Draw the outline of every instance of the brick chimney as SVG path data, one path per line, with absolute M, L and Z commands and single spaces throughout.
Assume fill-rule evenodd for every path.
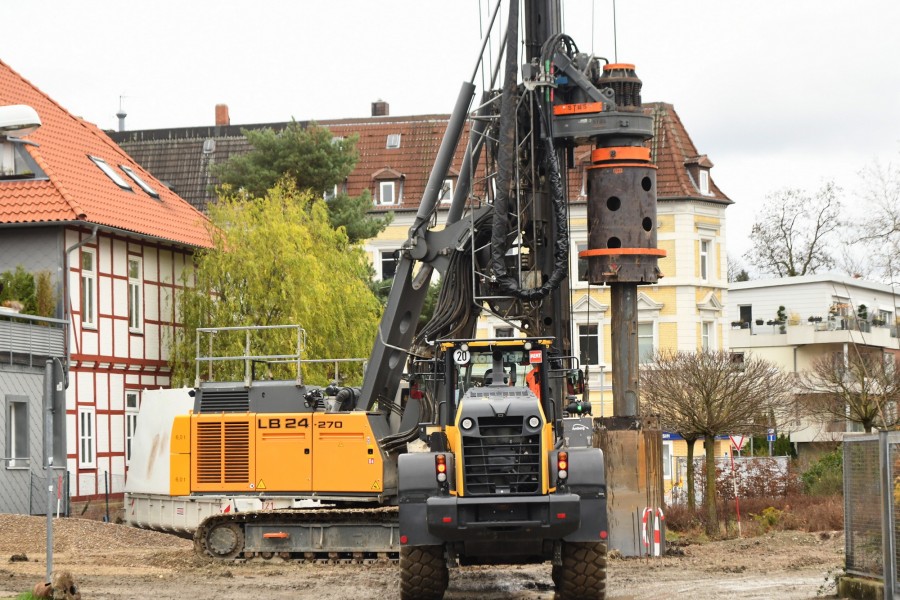
M 215 126 L 230 126 L 230 120 L 228 108 L 227 104 L 217 104 L 215 107 Z
M 378 116 L 389 116 L 389 103 L 380 99 L 371 103 L 371 116 L 375 117 Z

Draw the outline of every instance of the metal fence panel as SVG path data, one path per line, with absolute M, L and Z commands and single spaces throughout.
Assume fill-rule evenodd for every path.
M 883 578 L 882 529 L 879 454 L 878 435 L 844 436 L 843 455 L 846 569 L 848 573 L 879 578 Z

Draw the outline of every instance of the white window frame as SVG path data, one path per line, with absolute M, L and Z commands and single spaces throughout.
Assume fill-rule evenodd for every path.
M 7 396 L 7 430 L 6 451 L 8 460 L 6 465 L 7 469 L 27 469 L 30 465 L 29 414 L 28 397 L 15 397 Z M 25 423 L 16 423 L 20 419 Z
M 125 463 L 129 466 L 132 455 L 132 443 L 134 439 L 140 404 L 140 390 L 126 390 L 125 395 Z
M 119 166 L 125 174 L 129 176 L 144 192 L 155 199 L 159 199 L 159 193 L 142 179 L 134 170 L 127 166 L 120 164 Z
M 582 285 L 588 281 L 589 262 L 587 258 L 580 258 L 579 256 L 580 252 L 588 249 L 588 244 L 585 240 L 584 242 L 576 242 L 574 245 L 574 266 L 572 272 L 574 272 L 576 285 L 580 284 Z M 584 264 L 585 272 L 582 278 L 581 267 Z
M 709 281 L 710 264 L 712 255 L 712 241 L 708 238 L 701 238 L 699 241 L 699 257 L 700 279 L 703 281 Z
M 447 178 L 443 180 L 440 192 L 439 193 L 439 201 L 442 203 L 449 203 L 453 200 L 454 186 L 454 182 L 452 178 Z
M 134 256 L 127 256 L 128 274 L 128 309 L 129 331 L 135 333 L 141 333 L 143 328 L 143 289 L 142 258 Z M 136 262 L 138 271 L 137 277 L 132 277 L 132 264 Z
M 400 148 L 401 142 L 401 133 L 394 133 L 392 134 L 388 134 L 386 140 L 386 149 L 393 149 Z
M 380 266 L 379 275 L 381 280 L 385 280 L 392 279 L 396 274 L 396 269 L 399 263 L 399 256 L 397 255 L 398 249 L 386 249 L 380 251 L 379 257 L 380 259 Z M 384 269 L 386 260 L 391 260 L 394 264 L 394 273 L 389 277 L 385 277 L 385 269 Z
M 705 320 L 701 322 L 701 350 L 706 351 L 713 351 L 715 346 L 715 321 Z
M 597 366 L 603 364 L 602 347 L 602 328 L 600 323 L 579 323 L 577 326 L 578 354 L 580 366 L 590 365 L 591 366 Z M 589 362 L 582 360 L 587 354 L 584 345 L 586 341 L 595 343 L 597 352 L 596 358 L 596 362 Z M 592 327 L 596 330 L 592 333 L 588 330 Z
M 383 181 L 379 182 L 379 192 L 378 203 L 384 205 L 393 205 L 397 204 L 398 196 L 397 192 L 398 188 L 396 181 L 392 180 L 388 181 Z M 386 188 L 390 190 L 390 201 L 385 200 L 386 195 L 385 192 Z
M 96 468 L 96 420 L 95 410 L 90 407 L 78 407 L 78 464 L 79 468 Z
M 657 331 L 656 322 L 654 321 L 639 321 L 638 326 L 638 338 L 639 364 L 653 364 L 653 355 L 657 348 L 656 329 Z M 651 343 L 651 351 L 647 357 L 645 358 L 640 351 L 640 343 L 641 339 L 650 339 Z M 642 334 L 641 331 L 642 326 L 646 326 L 649 325 L 651 329 L 650 335 Z
M 710 175 L 708 170 L 701 168 L 699 172 L 699 188 L 700 194 L 706 196 L 710 195 Z
M 97 309 L 97 259 L 95 250 L 92 249 L 82 248 L 82 252 L 80 265 L 81 269 L 81 323 L 84 328 L 95 329 L 97 325 L 97 317 L 96 313 Z M 89 269 L 85 268 L 86 262 L 86 258 L 88 258 Z

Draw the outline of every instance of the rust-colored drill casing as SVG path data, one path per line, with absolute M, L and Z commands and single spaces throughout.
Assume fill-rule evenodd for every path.
M 588 249 L 580 254 L 589 260 L 588 277 L 591 284 L 622 283 L 655 284 L 661 275 L 657 260 L 666 253 L 657 249 L 657 218 L 656 167 L 650 163 L 650 150 L 642 147 L 597 148 L 592 154 L 593 165 L 588 169 Z

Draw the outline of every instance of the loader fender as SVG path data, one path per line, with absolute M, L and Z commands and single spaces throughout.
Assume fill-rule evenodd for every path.
M 567 535 L 563 539 L 569 542 L 603 542 L 608 534 L 607 507 L 604 457 L 601 450 L 594 448 L 569 448 L 569 474 L 566 488 L 571 492 L 578 494 L 581 500 L 581 519 L 577 530 Z
M 427 498 L 448 495 L 447 491 L 443 491 L 436 477 L 435 460 L 436 452 L 401 454 L 398 459 L 399 487 L 398 493 L 400 530 L 401 541 L 403 545 L 416 546 L 442 544 L 443 540 L 430 534 L 424 525 L 427 521 Z M 454 464 L 452 452 L 443 452 L 446 458 L 448 481 L 453 481 L 454 473 Z

